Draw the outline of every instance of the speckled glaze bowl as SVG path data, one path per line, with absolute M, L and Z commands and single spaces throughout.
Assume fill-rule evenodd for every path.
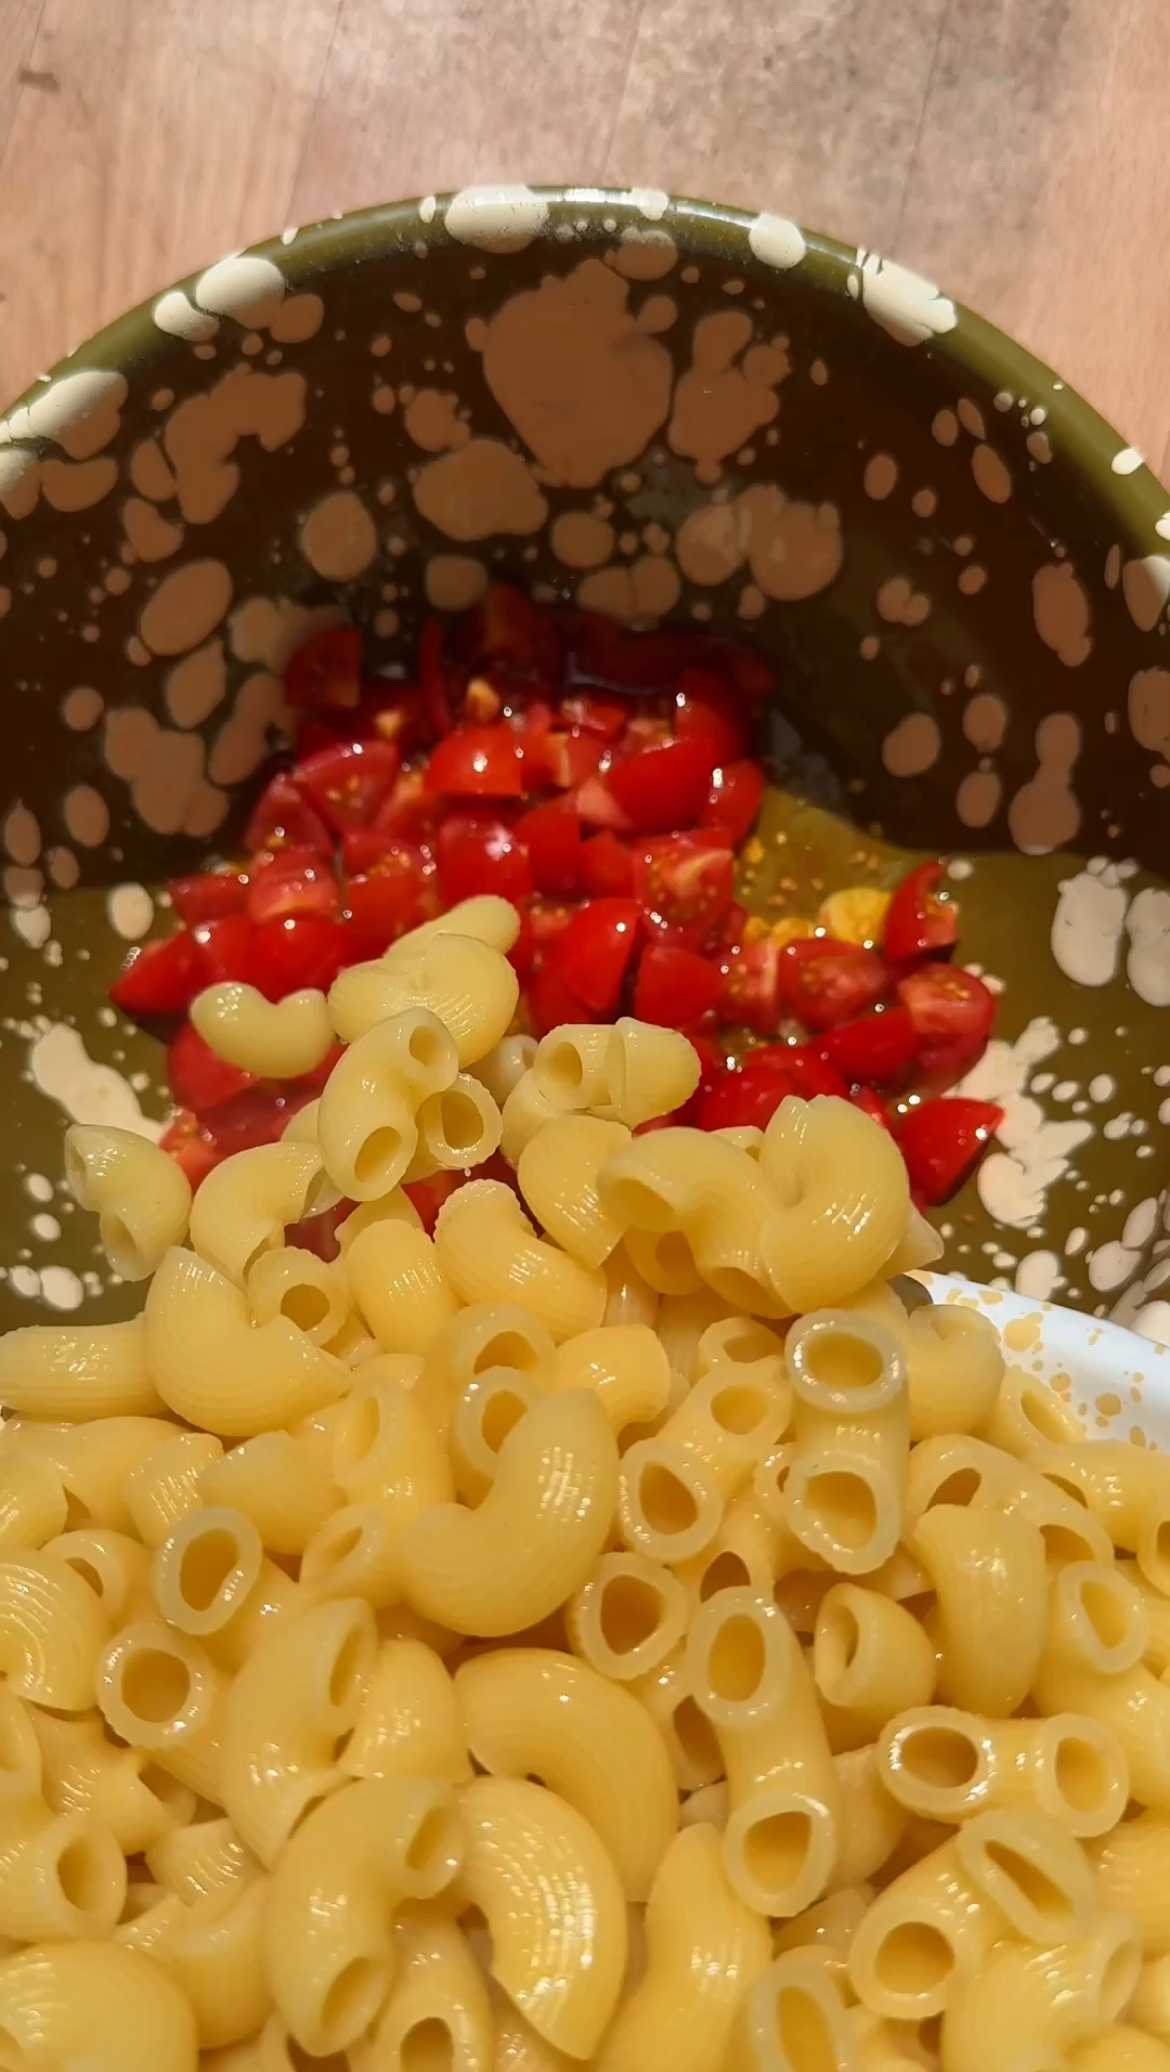
M 404 667 L 424 611 L 465 607 L 494 575 L 640 623 L 697 622 L 745 631 L 778 666 L 774 745 L 810 795 L 903 848 L 947 853 L 963 902 L 962 956 L 1002 988 L 997 1038 L 972 1077 L 1008 1110 L 1000 1147 L 944 1218 L 950 1266 L 977 1279 L 1133 1320 L 1158 1333 L 1165 1163 L 1160 1115 L 1170 982 L 1165 785 L 1170 785 L 1170 510 L 1153 474 L 1052 372 L 913 273 L 790 224 L 644 191 L 493 189 L 389 207 L 305 228 L 219 264 L 125 317 L 44 378 L 0 422 L 0 675 L 6 720 L 0 814 L 8 901 L 0 1069 L 7 1133 L 0 1178 L 0 1325 L 28 1321 L 36 1304 L 116 1314 L 130 1307 L 59 1188 L 62 1113 L 119 1120 L 164 1114 L 160 1050 L 104 1004 L 127 942 L 171 923 L 150 892 L 232 838 L 281 722 L 280 667 L 314 618 L 350 614 L 368 630 L 374 668 Z

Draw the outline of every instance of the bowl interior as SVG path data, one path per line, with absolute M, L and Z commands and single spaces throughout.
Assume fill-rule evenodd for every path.
M 281 667 L 307 627 L 345 614 L 366 628 L 376 671 L 408 672 L 422 617 L 473 603 L 491 576 L 627 619 L 747 634 L 777 669 L 771 744 L 788 793 L 770 804 L 755 903 L 784 912 L 784 853 L 841 882 L 851 858 L 945 852 L 963 905 L 962 955 L 1004 989 L 980 1088 L 1010 1103 L 1005 1145 L 944 1216 L 951 1266 L 1129 1318 L 1154 1294 L 1160 1273 L 1163 1014 L 1170 997 L 1170 917 L 1162 788 L 1170 781 L 1170 668 L 1164 648 L 1170 520 L 1155 478 L 1050 371 L 918 277 L 785 223 L 646 193 L 518 189 L 434 198 L 307 228 L 214 267 L 114 325 L 40 383 L 0 421 L 0 647 L 7 718 L 3 820 L 10 913 L 0 1083 L 11 1132 L 0 1198 L 6 1241 L 0 1325 L 30 1321 L 32 1302 L 113 1315 L 132 1307 L 59 1190 L 61 1112 L 116 1121 L 165 1113 L 159 1047 L 103 1004 L 128 941 L 170 922 L 151 894 L 212 850 L 228 853 L 282 725 Z

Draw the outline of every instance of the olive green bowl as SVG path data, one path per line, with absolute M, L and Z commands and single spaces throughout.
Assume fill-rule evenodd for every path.
M 782 904 L 779 832 L 841 884 L 856 857 L 896 863 L 846 826 L 827 834 L 823 806 L 904 852 L 947 854 L 963 908 L 962 957 L 1002 987 L 997 1036 L 975 1082 L 1008 1109 L 1001 1146 L 943 1216 L 950 1265 L 964 1274 L 1156 1327 L 1165 1157 L 1160 1111 L 1170 978 L 1165 785 L 1170 784 L 1170 515 L 1165 494 L 1134 452 L 1044 366 L 916 275 L 787 223 L 644 191 L 509 188 L 402 204 L 304 228 L 213 267 L 118 321 L 39 382 L 0 422 L 0 682 L 5 702 L 2 821 L 8 902 L 0 1083 L 7 1129 L 0 1181 L 0 1325 L 71 1307 L 115 1314 L 132 1306 L 60 1185 L 63 1116 L 134 1122 L 166 1113 L 160 1048 L 108 1009 L 105 993 L 130 941 L 171 921 L 148 896 L 168 877 L 230 847 L 281 720 L 281 665 L 315 615 L 350 614 L 367 630 L 375 669 L 406 665 L 424 612 L 465 607 L 494 575 L 640 623 L 707 624 L 749 636 L 777 666 L 774 747 L 805 808 L 770 811 L 758 892 Z

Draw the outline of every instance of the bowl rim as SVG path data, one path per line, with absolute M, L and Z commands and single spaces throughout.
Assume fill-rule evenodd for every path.
M 543 221 L 533 237 L 566 256 L 583 255 L 626 229 L 665 232 L 681 253 L 730 263 L 765 284 L 795 276 L 837 299 L 858 303 L 861 269 L 892 265 L 946 300 L 954 309 L 954 326 L 911 348 L 978 378 L 995 394 L 1028 399 L 1041 395 L 1054 458 L 1089 484 L 1120 542 L 1143 555 L 1159 553 L 1170 540 L 1170 492 L 1118 431 L 1064 377 L 997 326 L 901 262 L 773 215 L 650 189 L 563 185 L 525 187 L 485 184 L 341 212 L 269 237 L 228 256 L 253 256 L 275 263 L 295 292 L 309 290 L 341 262 L 361 265 L 387 258 L 414 266 L 439 242 L 476 254 L 489 248 L 452 238 L 444 226 L 451 202 L 484 204 L 519 195 L 543 206 Z M 185 343 L 156 326 L 153 311 L 164 294 L 188 291 L 215 262 L 211 260 L 111 320 L 29 385 L 0 415 L 0 447 L 15 440 L 7 422 L 60 377 L 93 369 L 141 373 Z M 753 253 L 748 234 L 762 219 L 792 233 L 804 243 L 803 255 L 782 272 Z

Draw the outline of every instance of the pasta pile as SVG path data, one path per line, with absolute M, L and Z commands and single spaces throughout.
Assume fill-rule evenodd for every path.
M 1067 2072 L 1170 2072 L 1170 1466 L 1128 1445 L 1090 1443 L 1061 1398 L 1008 1367 L 989 1321 L 965 1306 L 906 1306 L 896 1278 L 934 1255 L 892 1139 L 847 1102 L 786 1100 L 765 1131 L 644 1130 L 687 1100 L 700 1068 L 683 1036 L 630 1021 L 515 1037 L 514 910 L 487 898 L 456 909 L 318 994 L 271 1006 L 241 986 L 203 996 L 197 1026 L 264 1073 L 338 1035 L 348 1045 L 319 1098 L 274 1145 L 228 1158 L 197 1193 L 155 1147 L 111 1128 L 70 1129 L 66 1170 L 120 1274 L 150 1281 L 141 1318 L 101 1328 L 28 1328 L 0 1348 L 0 1972 L 0 2072 L 566 2072 Z M 519 1187 L 474 1178 L 450 1192 L 428 1237 L 402 1183 L 480 1165 L 501 1147 Z M 343 1199 L 354 1202 L 330 1264 L 285 1234 Z

